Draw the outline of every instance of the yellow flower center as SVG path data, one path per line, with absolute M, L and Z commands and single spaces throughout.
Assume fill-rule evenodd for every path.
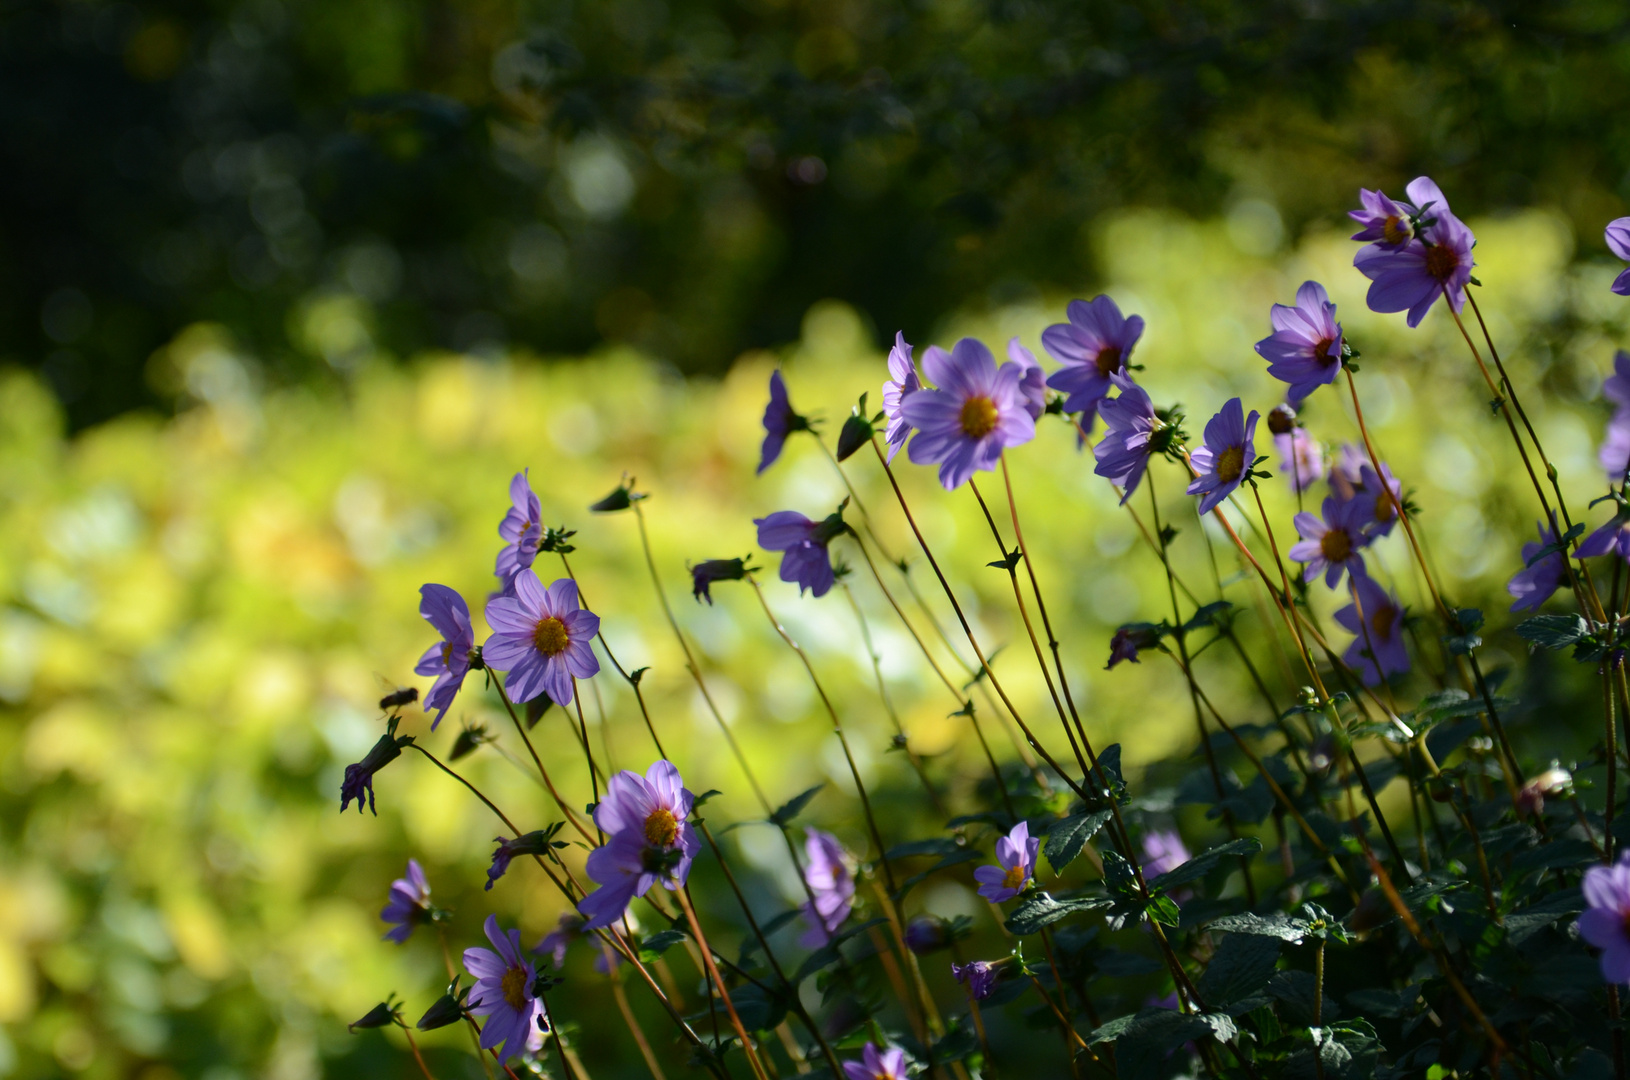
M 1020 888 L 1026 879 L 1026 873 L 1023 865 L 1017 865 L 1007 870 L 1002 883 L 1005 888 L 1016 889 Z
M 654 845 L 669 846 L 676 842 L 679 830 L 678 822 L 672 813 L 666 808 L 657 808 L 646 819 L 644 825 L 644 834 L 648 842 Z
M 1345 529 L 1331 529 L 1320 538 L 1320 550 L 1324 558 L 1330 562 L 1335 563 L 1344 561 L 1350 557 L 1352 549 L 1351 539 Z
M 1115 346 L 1106 346 L 1095 356 L 1094 363 L 1100 375 L 1107 378 L 1122 368 L 1122 356 L 1120 348 Z
M 1397 215 L 1390 215 L 1386 220 L 1383 226 L 1383 234 L 1386 241 L 1393 244 L 1399 244 L 1411 238 L 1413 234 L 1412 228 L 1406 220 Z
M 1321 364 L 1328 365 L 1337 362 L 1338 358 L 1330 355 L 1331 348 L 1334 343 L 1332 339 L 1324 338 L 1318 341 L 1314 347 L 1314 356 Z
M 1398 509 L 1396 501 L 1389 491 L 1383 491 L 1378 495 L 1375 512 L 1376 520 L 1384 523 L 1390 521 L 1397 515 Z
M 1218 479 L 1225 483 L 1231 483 L 1239 479 L 1244 470 L 1243 447 L 1231 446 L 1226 449 L 1216 458 L 1215 473 Z
M 963 404 L 960 414 L 960 425 L 964 434 L 970 438 L 977 439 L 985 437 L 998 425 L 998 410 L 991 398 L 981 395 L 968 398 Z
M 1377 640 L 1389 640 L 1398 614 L 1397 609 L 1390 604 L 1382 604 L 1371 614 L 1370 619 L 1373 634 Z
M 1436 244 L 1427 249 L 1425 264 L 1428 273 L 1440 281 L 1447 281 L 1458 267 L 1459 259 L 1455 252 L 1441 244 Z
M 452 647 L 452 642 L 444 642 L 441 651 L 441 659 L 445 667 L 449 665 Z
M 569 634 L 562 621 L 558 618 L 552 616 L 538 621 L 533 633 L 533 641 L 536 648 L 546 657 L 553 657 L 566 649 L 570 642 Z
M 526 1002 L 525 994 L 526 986 L 526 970 L 521 967 L 510 967 L 504 974 L 501 981 L 501 989 L 506 1002 L 517 1011 L 522 1010 Z

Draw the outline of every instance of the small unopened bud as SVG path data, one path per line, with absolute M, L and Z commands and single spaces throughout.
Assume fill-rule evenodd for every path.
M 844 461 L 872 439 L 875 430 L 868 419 L 860 415 L 850 415 L 841 428 L 837 444 L 836 456 L 839 461 Z
M 924 915 L 911 919 L 905 927 L 903 934 L 906 945 L 915 954 L 924 955 L 946 947 L 950 941 L 949 929 L 944 920 L 932 915 Z
M 478 724 L 467 724 L 461 731 L 456 739 L 449 756 L 449 761 L 456 761 L 478 749 L 484 742 L 489 741 L 489 735 L 484 725 Z
M 1289 404 L 1281 403 L 1269 412 L 1267 416 L 1267 425 L 1271 434 L 1280 435 L 1290 434 L 1295 428 L 1297 413 Z
M 461 1022 L 465 1014 L 464 998 L 469 990 L 459 990 L 456 978 L 448 991 L 425 1012 L 416 1025 L 418 1030 L 429 1031 Z
M 605 497 L 590 505 L 589 511 L 599 513 L 606 513 L 627 510 L 634 502 L 647 497 L 633 490 L 634 480 L 626 474 L 618 487 Z
M 348 1024 L 348 1030 L 352 1032 L 359 1030 L 384 1027 L 394 1023 L 400 1023 L 399 1008 L 388 999 L 376 1006 L 360 1019 Z

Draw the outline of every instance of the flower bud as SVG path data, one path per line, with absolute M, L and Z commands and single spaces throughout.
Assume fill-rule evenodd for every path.
M 399 1008 L 388 999 L 376 1006 L 360 1019 L 347 1025 L 350 1032 L 354 1032 L 361 1029 L 379 1028 L 395 1023 L 400 1023 Z
M 429 1031 L 461 1022 L 465 1015 L 464 997 L 469 993 L 467 989 L 460 991 L 458 987 L 458 980 L 455 978 L 448 991 L 425 1012 L 416 1025 L 418 1030 Z
M 836 456 L 841 463 L 872 439 L 874 432 L 872 424 L 863 416 L 856 414 L 849 416 L 840 431 L 837 445 Z
M 1269 412 L 1266 419 L 1269 431 L 1275 435 L 1286 435 L 1294 431 L 1297 413 L 1289 404 L 1281 403 Z
M 925 955 L 945 947 L 949 942 L 948 927 L 944 920 L 932 915 L 924 915 L 911 919 L 904 929 L 903 935 L 907 947 L 916 955 Z

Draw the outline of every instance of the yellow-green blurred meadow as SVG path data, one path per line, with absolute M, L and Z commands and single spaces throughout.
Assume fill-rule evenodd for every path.
M 768 372 L 782 364 L 797 408 L 822 417 L 829 442 L 861 391 L 876 408 L 891 327 L 868 327 L 843 304 L 817 303 L 785 350 L 739 356 L 724 379 L 685 378 L 630 350 L 575 357 L 373 356 L 367 301 L 336 292 L 306 304 L 295 337 L 358 357 L 342 391 L 262 388 L 256 359 L 211 325 L 193 325 L 152 358 L 149 379 L 182 402 L 174 420 L 131 414 L 66 440 L 53 397 L 28 374 L 0 375 L 0 1075 L 302 1080 L 316 1076 L 403 1075 L 396 1038 L 344 1028 L 393 991 L 413 1020 L 446 985 L 442 951 L 429 929 L 401 947 L 380 940 L 385 890 L 411 855 L 425 864 L 438 903 L 457 911 L 447 937 L 456 957 L 492 910 L 530 942 L 552 928 L 563 902 L 535 869 L 518 865 L 491 893 L 481 888 L 498 822 L 416 754 L 378 775 L 378 816 L 339 813 L 339 777 L 381 734 L 380 694 L 399 684 L 429 688 L 410 671 L 435 634 L 417 614 L 419 585 L 445 582 L 479 608 L 489 590 L 510 475 L 528 468 L 548 523 L 578 530 L 571 564 L 623 665 L 643 668 L 652 717 L 693 791 L 722 790 L 707 810 L 716 825 L 762 817 L 686 671 L 643 565 L 634 517 L 587 512 L 626 472 L 637 479 L 663 585 L 730 727 L 776 803 L 826 780 L 808 815 L 865 851 L 846 766 L 811 686 L 743 585 L 717 584 L 712 607 L 691 600 L 686 563 L 753 551 L 753 518 L 783 508 L 823 517 L 845 496 L 843 480 L 807 436 L 795 436 L 779 464 L 755 478 Z M 1151 210 L 1108 217 L 1083 233 L 1120 308 L 1147 318 L 1139 378 L 1160 405 L 1181 401 L 1192 437 L 1228 396 L 1266 412 L 1281 393 L 1250 346 L 1306 277 L 1325 283 L 1362 358 L 1358 386 L 1381 451 L 1420 507 L 1433 558 L 1456 602 L 1488 612 L 1486 667 L 1525 663 L 1502 590 L 1539 513 L 1525 474 L 1455 326 L 1440 304 L 1419 330 L 1369 312 L 1345 235 L 1319 232 L 1277 255 L 1279 219 L 1247 202 L 1227 219 L 1201 222 Z M 1035 441 L 1010 455 L 1019 508 L 1087 725 L 1099 745 L 1119 741 L 1131 768 L 1187 751 L 1196 739 L 1185 687 L 1161 656 L 1103 671 L 1115 625 L 1170 617 L 1160 566 L 1066 425 L 1049 416 Z M 1576 263 L 1566 217 L 1538 211 L 1472 222 L 1490 328 L 1576 511 L 1606 491 L 1594 452 L 1606 411 L 1597 389 L 1630 317 L 1606 287 L 1617 267 Z M 831 689 L 893 844 L 939 830 L 899 753 L 860 623 L 842 588 L 816 602 L 773 578 L 779 557 L 759 552 L 769 600 Z M 987 642 L 1003 646 L 996 668 L 1044 740 L 1056 732 L 984 520 L 968 492 L 946 493 L 902 456 L 896 466 L 909 500 Z M 969 809 L 982 764 L 973 733 L 853 554 L 849 579 L 893 709 L 954 813 Z M 1195 592 L 1236 602 L 1261 665 L 1287 699 L 1295 681 L 1257 620 L 1261 595 L 1218 530 L 1200 526 L 1172 468 L 1155 466 L 1163 516 L 1177 527 L 1176 566 Z M 474 676 L 438 731 L 413 707 L 401 728 L 444 757 L 463 723 L 483 724 L 498 737 L 459 766 L 527 829 L 558 817 L 514 757 L 525 750 Z M 592 1076 L 641 1075 L 608 991 L 583 952 L 557 1005 Z M 582 694 L 589 739 L 611 767 L 644 769 L 655 755 L 629 690 L 608 667 Z M 878 535 L 948 631 L 954 626 L 869 450 L 844 466 Z M 1033 350 L 1070 295 L 954 316 L 928 345 L 976 334 L 998 351 L 1015 334 Z M 765 911 L 786 908 L 800 893 L 774 832 L 747 825 L 727 835 Z M 554 709 L 534 729 L 540 754 L 571 801 L 592 798 L 572 726 Z M 1241 721 L 1268 721 L 1220 650 L 1198 662 L 1220 708 Z M 1559 713 L 1515 719 L 1516 738 L 1566 754 L 1590 739 Z M 1344 398 L 1322 390 L 1302 415 L 1329 446 L 1357 439 Z M 913 893 L 909 905 L 993 922 L 970 890 L 948 879 Z M 446 1076 L 477 1075 L 466 1034 L 452 1028 L 421 1037 Z M 1399 535 L 1380 544 L 1379 560 L 1412 606 L 1422 606 Z M 1280 546 L 1287 544 L 1295 499 L 1278 480 L 1265 486 Z M 999 758 L 1018 754 L 1012 734 L 989 712 L 982 716 Z M 646 1027 L 677 1072 L 684 1055 L 651 1020 Z M 945 664 L 955 664 L 912 602 L 904 604 Z M 695 976 L 677 950 L 670 965 L 687 991 Z M 885 567 L 885 581 L 906 601 L 906 577 Z

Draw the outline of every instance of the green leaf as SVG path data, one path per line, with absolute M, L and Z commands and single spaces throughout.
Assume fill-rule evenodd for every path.
M 709 801 L 723 793 L 717 789 L 710 789 L 695 797 L 693 801 L 693 810 L 702 806 Z
M 1152 879 L 1149 883 L 1151 889 L 1167 889 L 1196 880 L 1211 872 L 1223 859 L 1235 856 L 1249 856 L 1261 851 L 1261 841 L 1254 837 L 1246 837 L 1214 847 L 1173 869 Z
M 1228 932 L 1234 935 L 1250 935 L 1275 938 L 1285 942 L 1300 943 L 1307 934 L 1308 924 L 1303 920 L 1276 913 L 1265 917 L 1251 912 L 1221 917 L 1210 924 L 1211 929 Z
M 1145 909 L 1145 914 L 1153 921 L 1169 927 L 1175 927 L 1179 925 L 1181 914 L 1177 904 L 1169 896 L 1161 895 L 1155 895 Z
M 1078 813 L 1052 823 L 1047 832 L 1043 852 L 1055 873 L 1059 873 L 1081 853 L 1087 843 L 1108 820 L 1112 814 L 1108 809 Z
M 1281 941 L 1275 936 L 1263 936 L 1247 933 L 1229 933 L 1223 935 L 1210 963 L 1197 984 L 1202 998 L 1212 1006 L 1226 1006 L 1260 992 L 1274 973 L 1281 949 Z
M 1007 919 L 1005 925 L 1009 932 L 1017 936 L 1025 936 L 1039 932 L 1043 928 L 1074 913 L 1108 907 L 1112 902 L 1108 897 L 1094 897 L 1055 899 L 1045 892 L 1038 892 L 1021 902 Z
M 674 929 L 667 929 L 653 934 L 643 939 L 639 947 L 639 957 L 644 962 L 653 962 L 669 949 L 685 940 L 687 936 L 684 932 Z
M 985 564 L 990 567 L 1002 569 L 1012 573 L 1022 557 L 1020 548 L 1015 548 L 1012 552 L 1007 554 L 1004 559 Z
M 778 826 L 784 826 L 790 823 L 804 808 L 825 786 L 824 782 L 804 791 L 787 802 L 770 815 L 769 821 Z
M 889 849 L 886 857 L 891 860 L 927 855 L 944 856 L 954 854 L 963 849 L 955 840 L 947 838 L 934 838 L 899 844 Z
M 1535 645 L 1549 649 L 1558 650 L 1571 646 L 1589 633 L 1589 626 L 1579 614 L 1563 615 L 1542 615 L 1529 618 L 1515 626 L 1515 632 L 1524 639 Z
M 1161 1080 L 1169 1073 L 1168 1060 L 1171 1053 L 1187 1043 L 1211 1035 L 1214 1028 L 1200 1017 L 1171 1010 L 1147 1010 L 1139 1015 L 1114 1039 L 1117 1080 Z

